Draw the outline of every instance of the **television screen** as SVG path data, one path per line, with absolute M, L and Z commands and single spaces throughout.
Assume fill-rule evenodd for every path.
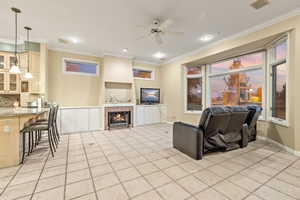
M 160 103 L 160 89 L 152 88 L 141 88 L 140 95 L 141 103 L 144 104 L 146 103 L 151 104 L 156 103 Z

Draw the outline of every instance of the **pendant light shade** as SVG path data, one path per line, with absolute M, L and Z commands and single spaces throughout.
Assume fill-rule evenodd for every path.
M 24 75 L 24 78 L 28 79 L 32 79 L 33 77 L 31 73 L 30 72 L 26 72 Z
M 14 62 L 12 66 L 9 71 L 11 73 L 21 73 L 20 69 L 18 65 L 17 50 L 17 38 L 18 40 L 17 33 L 17 17 L 18 13 L 22 13 L 20 12 L 22 11 L 16 8 L 11 8 L 11 9 L 15 14 L 15 44 L 14 55 L 15 59 L 14 57 Z
M 10 68 L 9 72 L 12 73 L 16 73 L 17 74 L 21 73 L 19 66 L 15 65 L 14 65 Z
M 26 26 L 24 28 L 27 32 L 27 40 L 26 44 L 27 48 L 26 47 L 27 51 L 27 71 L 24 76 L 24 78 L 28 79 L 32 79 L 33 77 L 31 73 L 29 72 L 30 62 L 30 46 L 29 41 L 30 43 L 29 38 L 29 33 L 32 29 L 30 27 Z

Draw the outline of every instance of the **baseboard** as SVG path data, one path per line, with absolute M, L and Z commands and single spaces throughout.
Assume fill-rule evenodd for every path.
M 174 123 L 175 122 L 166 121 L 165 123 L 173 125 Z
M 297 151 L 291 148 L 276 141 L 267 137 L 263 136 L 257 136 L 257 139 L 264 140 L 273 144 L 280 147 L 281 148 L 290 153 L 296 156 L 300 157 L 300 151 Z

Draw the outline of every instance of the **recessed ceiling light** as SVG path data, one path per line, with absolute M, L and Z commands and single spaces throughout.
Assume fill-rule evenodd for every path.
M 79 41 L 77 38 L 72 38 L 70 39 L 72 43 L 76 44 L 80 42 Z
M 127 53 L 129 51 L 127 50 L 129 49 L 125 48 L 121 50 L 123 51 L 121 52 Z
M 210 40 L 214 39 L 214 35 L 210 34 L 206 34 L 202 36 L 199 38 L 200 41 L 205 42 L 212 41 Z
M 160 59 L 164 58 L 165 56 L 166 58 L 166 54 L 161 52 L 156 52 L 158 53 L 153 54 L 153 57 Z

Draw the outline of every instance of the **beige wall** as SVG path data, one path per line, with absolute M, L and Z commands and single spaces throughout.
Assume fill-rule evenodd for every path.
M 134 67 L 150 70 L 154 70 L 155 71 L 154 76 L 154 80 L 140 80 L 136 79 L 134 80 L 136 99 L 138 104 L 140 101 L 140 88 L 160 88 L 160 66 L 158 65 L 154 65 L 142 63 L 134 63 Z
M 104 67 L 105 65 L 104 72 L 104 81 L 107 82 L 127 83 L 131 83 L 133 82 L 132 65 L 132 60 L 127 58 L 123 58 L 112 56 L 104 56 Z
M 296 134 L 300 132 L 300 92 L 297 92 L 296 86 L 300 84 L 300 79 L 295 77 L 300 77 L 300 68 L 296 66 L 300 65 L 300 56 L 295 56 L 300 54 L 300 16 L 297 16 L 252 33 L 233 39 L 227 40 L 203 50 L 195 54 L 170 63 L 166 64 L 161 67 L 161 85 L 163 92 L 162 96 L 163 96 L 164 103 L 168 105 L 168 120 L 173 121 L 184 121 L 196 124 L 199 121 L 200 115 L 190 114 L 184 114 L 183 89 L 183 70 L 182 65 L 186 63 L 224 52 L 234 48 L 266 38 L 279 33 L 291 31 L 290 46 L 290 63 L 289 68 L 290 72 L 289 81 L 289 113 L 290 123 L 288 127 L 285 127 L 266 122 L 260 122 L 259 125 L 260 133 L 268 136 L 276 141 L 286 145 L 289 147 L 300 151 L 300 134 Z
M 56 102 L 62 106 L 86 106 L 97 105 L 99 104 L 100 82 L 100 76 L 89 76 L 79 75 L 63 74 L 62 58 L 69 58 L 86 60 L 90 60 L 95 61 L 100 63 L 100 69 L 103 68 L 102 63 L 102 58 L 68 53 L 64 52 L 49 50 L 48 53 L 48 100 L 51 102 Z M 101 75 L 102 70 L 100 70 Z

